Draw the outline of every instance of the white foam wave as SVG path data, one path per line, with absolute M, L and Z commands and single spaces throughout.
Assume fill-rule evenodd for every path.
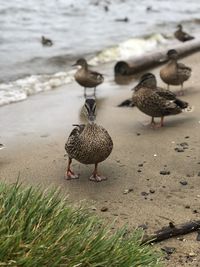
M 24 100 L 29 96 L 40 92 L 52 90 L 69 83 L 73 81 L 73 75 L 75 70 L 67 72 L 61 72 L 50 75 L 34 75 L 21 79 L 19 79 L 13 82 L 5 83 L 0 84 L 0 106 L 7 104 Z M 107 48 L 98 54 L 88 62 L 92 65 L 97 65 L 103 63 L 124 59 L 131 57 L 140 55 L 146 52 L 159 48 L 167 43 L 167 40 L 160 34 L 154 34 L 150 36 L 145 38 L 133 38 L 121 43 L 118 45 L 113 47 Z
M 24 100 L 29 96 L 40 92 L 52 90 L 56 88 L 69 83 L 72 82 L 73 78 L 73 72 L 75 71 L 70 71 L 68 72 L 61 72 L 51 75 L 34 75 L 21 79 L 19 79 L 13 82 L 5 83 L 0 84 L 0 106 L 7 104 Z
M 133 38 L 123 42 L 116 46 L 111 47 L 106 49 L 102 51 L 93 58 L 91 59 L 89 63 L 93 65 L 97 65 L 101 63 L 105 63 L 117 60 L 125 60 L 130 57 L 142 55 L 143 53 L 151 51 L 157 48 L 159 48 L 166 44 L 168 41 L 160 34 L 152 34 L 152 35 L 146 38 Z

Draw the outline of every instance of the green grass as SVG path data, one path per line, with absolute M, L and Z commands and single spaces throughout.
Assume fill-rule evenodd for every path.
M 151 246 L 140 245 L 142 233 L 137 230 L 128 236 L 125 227 L 112 234 L 109 226 L 105 226 L 100 219 L 89 213 L 86 208 L 72 208 L 66 199 L 62 199 L 59 192 L 44 192 L 30 187 L 23 189 L 18 183 L 13 185 L 7 185 L 1 182 L 0 187 L 0 266 L 50 267 L 122 267 L 149 266 L 156 267 L 161 266 L 158 255 Z

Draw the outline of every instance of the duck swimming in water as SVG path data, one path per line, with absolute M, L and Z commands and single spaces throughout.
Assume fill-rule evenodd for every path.
M 86 164 L 94 164 L 95 166 L 92 176 L 88 179 L 97 182 L 108 179 L 106 177 L 100 176 L 97 170 L 98 164 L 106 159 L 110 154 L 113 148 L 113 142 L 110 136 L 106 130 L 101 126 L 95 123 L 95 119 L 96 103 L 95 99 L 91 98 L 87 98 L 85 102 L 85 109 L 87 114 L 88 120 L 88 124 L 74 125 L 76 126 L 72 131 L 65 145 L 65 148 L 69 158 L 67 170 L 65 175 L 66 179 L 76 179 L 80 177 L 74 173 L 71 169 L 72 158 L 81 163 Z
M 52 46 L 53 44 L 52 40 L 47 38 L 43 36 L 41 38 L 41 42 L 43 46 Z

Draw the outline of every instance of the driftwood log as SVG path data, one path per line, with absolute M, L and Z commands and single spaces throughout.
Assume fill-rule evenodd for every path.
M 114 68 L 115 75 L 132 75 L 149 68 L 157 66 L 166 62 L 167 58 L 166 59 L 166 54 L 169 49 L 176 49 L 179 55 L 179 57 L 182 57 L 197 51 L 200 50 L 200 39 L 195 39 L 188 42 L 179 44 L 169 48 L 154 52 L 155 53 L 148 53 L 145 55 L 139 57 L 131 58 L 125 61 L 121 61 L 117 62 Z
M 193 221 L 178 225 L 174 225 L 173 223 L 169 223 L 169 226 L 165 227 L 160 230 L 155 232 L 155 234 L 151 236 L 147 236 L 143 238 L 142 243 L 142 244 L 147 243 L 154 243 L 158 242 L 174 237 L 187 234 L 198 230 L 199 228 L 200 230 L 200 220 L 196 220 L 198 221 Z

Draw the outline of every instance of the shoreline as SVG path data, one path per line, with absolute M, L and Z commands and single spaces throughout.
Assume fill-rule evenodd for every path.
M 107 129 L 113 139 L 114 145 L 113 152 L 107 160 L 99 165 L 99 170 L 104 175 L 108 176 L 108 180 L 100 183 L 94 183 L 88 180 L 94 166 L 85 166 L 74 161 L 72 167 L 81 174 L 80 179 L 75 181 L 67 181 L 63 179 L 67 163 L 65 156 L 64 145 L 72 128 L 72 124 L 82 121 L 81 108 L 84 102 L 83 89 L 74 82 L 54 91 L 50 91 L 35 95 L 24 101 L 0 107 L 1 127 L 1 138 L 0 142 L 5 144 L 6 148 L 0 152 L 0 179 L 10 183 L 16 182 L 17 177 L 26 184 L 33 185 L 39 185 L 44 188 L 52 186 L 61 187 L 63 193 L 74 203 L 81 201 L 89 202 L 95 208 L 96 212 L 111 222 L 115 220 L 115 227 L 128 223 L 131 229 L 143 224 L 148 224 L 148 234 L 167 225 L 171 220 L 177 224 L 199 218 L 199 192 L 200 180 L 198 174 L 200 170 L 199 160 L 199 126 L 200 108 L 198 99 L 200 94 L 198 72 L 200 65 L 200 51 L 180 61 L 192 67 L 193 71 L 190 80 L 184 84 L 186 94 L 181 98 L 195 107 L 193 113 L 183 113 L 177 116 L 165 117 L 165 128 L 154 130 L 145 125 L 150 119 L 135 108 L 118 108 L 117 105 L 132 95 L 131 89 L 137 80 L 129 80 L 131 84 L 123 85 L 116 85 L 113 80 L 113 68 L 111 63 L 101 66 L 99 70 L 107 74 L 105 83 L 97 88 L 97 122 Z M 170 256 L 170 260 L 165 265 L 169 267 L 195 266 L 191 264 L 200 262 L 199 245 L 194 234 L 184 236 L 185 242 L 174 239 L 163 242 L 157 246 L 176 246 L 176 252 Z M 188 142 L 188 148 L 182 154 L 174 150 L 182 142 Z M 186 263 L 187 257 L 192 250 L 195 254 L 191 261 Z M 170 175 L 159 175 L 162 170 L 170 171 Z M 108 211 L 103 213 L 100 211 L 103 206 L 108 207 Z M 188 182 L 185 187 L 179 183 L 183 180 Z M 158 69 L 153 69 L 153 73 L 158 77 Z M 134 189 L 127 194 L 123 194 L 126 189 Z M 159 79 L 157 83 L 161 86 L 166 87 Z M 173 91 L 178 87 L 171 87 Z M 150 193 L 150 189 L 156 192 Z M 191 208 L 185 208 L 188 204 Z

